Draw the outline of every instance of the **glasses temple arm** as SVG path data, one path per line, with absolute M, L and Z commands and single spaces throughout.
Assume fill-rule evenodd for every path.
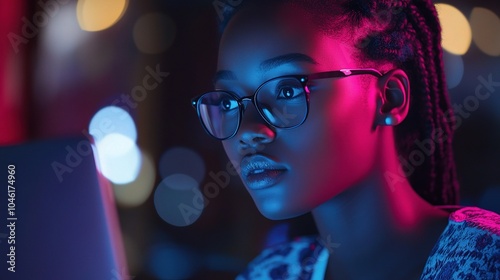
M 356 75 L 369 74 L 377 77 L 381 77 L 383 76 L 381 72 L 375 69 L 370 68 L 367 68 L 363 69 L 343 69 L 335 71 L 322 72 L 309 75 L 307 79 L 320 79 L 329 78 L 342 77 L 346 77 Z

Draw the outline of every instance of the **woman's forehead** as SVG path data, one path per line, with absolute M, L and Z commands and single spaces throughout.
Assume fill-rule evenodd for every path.
M 264 68 L 262 64 L 274 58 L 285 56 L 292 62 L 305 62 L 296 58 L 310 57 L 309 61 L 314 61 L 320 66 L 327 68 L 338 66 L 346 67 L 357 66 L 350 63 L 346 64 L 346 55 L 353 51 L 352 44 L 348 44 L 343 36 L 328 36 L 318 28 L 303 9 L 295 8 L 280 8 L 276 12 L 268 11 L 260 17 L 250 17 L 248 13 L 244 13 L 236 15 L 226 29 L 220 42 L 218 66 L 219 70 L 231 70 L 237 65 L 255 70 Z

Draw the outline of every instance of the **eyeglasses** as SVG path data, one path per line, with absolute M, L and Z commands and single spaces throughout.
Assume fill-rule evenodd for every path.
M 192 104 L 196 109 L 202 125 L 208 134 L 220 140 L 225 140 L 231 138 L 238 132 L 244 112 L 246 108 L 245 102 L 252 101 L 260 115 L 268 124 L 277 128 L 288 129 L 296 128 L 305 122 L 309 111 L 309 99 L 310 91 L 307 84 L 309 81 L 317 79 L 338 78 L 367 74 L 382 78 L 382 73 L 375 69 L 367 68 L 365 69 L 343 69 L 335 71 L 321 72 L 308 75 L 290 75 L 277 77 L 266 81 L 257 88 L 253 95 L 241 97 L 234 93 L 229 91 L 218 90 L 205 93 L 193 99 Z

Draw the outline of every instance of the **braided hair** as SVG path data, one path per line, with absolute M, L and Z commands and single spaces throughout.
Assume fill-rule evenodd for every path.
M 441 29 L 435 8 L 431 0 L 276 0 L 260 3 L 269 6 L 270 2 L 297 5 L 304 9 L 321 31 L 328 35 L 335 35 L 343 28 L 351 28 L 356 31 L 348 34 L 356 34 L 357 38 L 353 38 L 359 51 L 358 59 L 362 66 L 372 66 L 378 63 L 390 63 L 406 72 L 410 80 L 411 93 L 410 108 L 406 119 L 394 128 L 395 134 L 396 146 L 404 172 L 414 190 L 423 198 L 433 205 L 449 205 L 458 203 L 458 184 L 452 150 L 452 139 L 454 120 L 448 96 L 443 64 L 441 42 Z M 237 9 L 230 9 L 221 26 L 221 31 Z M 249 4 L 257 4 L 258 0 L 245 0 Z
M 344 20 L 350 20 L 351 26 L 366 29 L 365 36 L 359 39 L 357 45 L 363 57 L 369 61 L 387 61 L 404 70 L 409 76 L 411 88 L 411 98 L 408 116 L 401 124 L 395 127 L 396 146 L 401 160 L 406 162 L 407 167 L 405 172 L 411 185 L 418 194 L 432 204 L 456 204 L 458 200 L 458 184 L 452 149 L 452 139 L 454 119 L 449 117 L 452 111 L 448 97 L 442 57 L 441 40 L 441 29 L 435 8 L 430 0 L 352 0 L 343 2 Z M 428 145 L 424 148 L 425 154 L 422 145 Z M 379 24 L 369 24 L 375 22 Z

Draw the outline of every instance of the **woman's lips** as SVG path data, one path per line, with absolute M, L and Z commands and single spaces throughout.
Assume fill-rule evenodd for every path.
M 288 170 L 286 167 L 262 155 L 251 155 L 243 158 L 240 166 L 241 170 L 242 177 L 246 184 L 248 188 L 255 190 L 267 188 L 272 186 L 280 182 L 283 176 Z

